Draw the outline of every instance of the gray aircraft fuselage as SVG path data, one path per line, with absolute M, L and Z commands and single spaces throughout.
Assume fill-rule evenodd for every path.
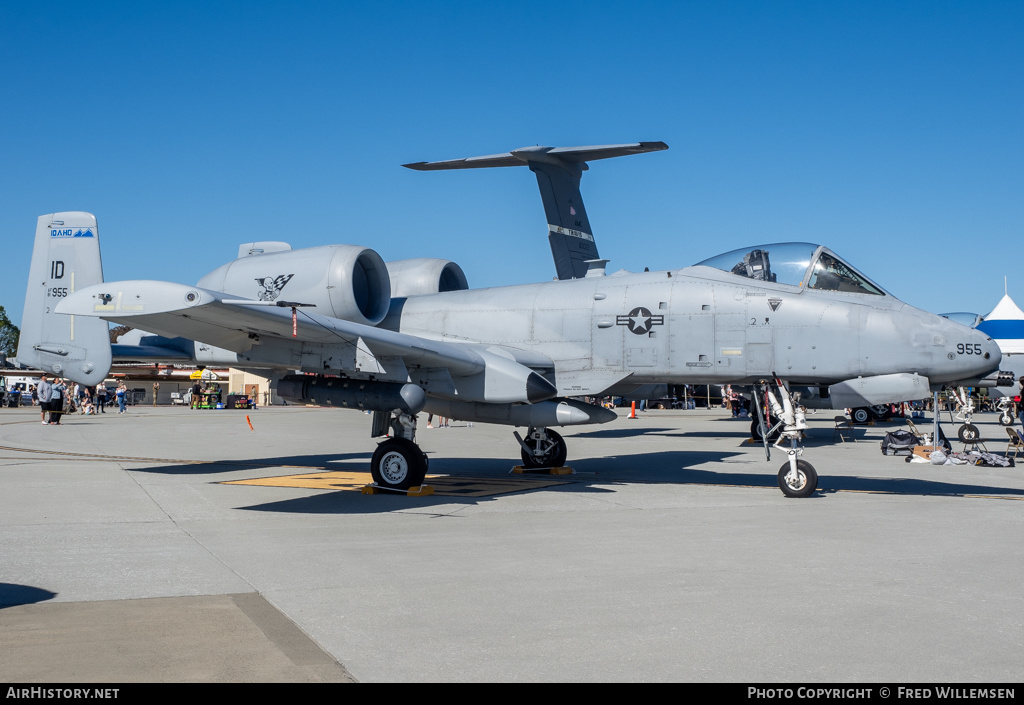
M 381 327 L 437 340 L 501 345 L 545 356 L 553 360 L 558 393 L 569 396 L 601 393 L 603 385 L 628 379 L 628 383 L 746 383 L 775 375 L 799 383 L 824 384 L 855 378 L 915 371 L 935 384 L 979 377 L 999 367 L 998 346 L 983 333 L 908 305 L 892 296 L 815 291 L 739 277 L 704 265 L 679 270 L 616 275 L 417 296 L 395 301 Z

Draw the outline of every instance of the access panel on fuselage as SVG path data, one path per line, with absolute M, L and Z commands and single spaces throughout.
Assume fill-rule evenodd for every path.
M 672 290 L 670 280 L 648 281 L 629 285 L 626 290 L 623 311 L 617 318 L 617 327 L 623 329 L 625 360 L 625 368 L 633 372 L 635 378 L 651 381 L 661 381 L 668 370 L 670 333 L 666 324 Z
M 714 321 L 714 290 L 709 284 L 693 282 L 678 279 L 673 282 L 665 328 L 668 335 L 668 374 L 665 381 L 681 383 L 706 382 L 714 372 L 716 356 Z

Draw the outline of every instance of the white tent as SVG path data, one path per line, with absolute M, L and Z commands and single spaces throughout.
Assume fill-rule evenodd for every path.
M 1007 294 L 1003 297 L 992 311 L 978 324 L 977 329 L 983 331 L 995 341 L 1004 355 L 1013 354 L 1024 354 L 1024 313 Z

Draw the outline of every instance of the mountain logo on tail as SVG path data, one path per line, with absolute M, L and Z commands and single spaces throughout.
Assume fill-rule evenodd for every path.
M 85 237 L 96 237 L 90 228 L 82 229 L 67 228 L 65 229 L 55 229 L 51 231 L 50 236 L 52 237 L 65 238 L 72 237 L 76 238 Z

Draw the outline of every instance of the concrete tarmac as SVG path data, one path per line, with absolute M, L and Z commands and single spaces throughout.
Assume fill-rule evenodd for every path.
M 575 474 L 545 480 L 508 474 L 520 455 L 509 428 L 482 424 L 418 430 L 439 493 L 426 498 L 359 493 L 376 441 L 369 438 L 369 417 L 358 412 L 297 407 L 212 411 L 132 406 L 125 415 L 69 416 L 60 427 L 44 426 L 34 409 L 0 409 L 0 680 L 8 682 L 407 682 L 706 681 L 796 683 L 1018 682 L 1024 675 L 1021 587 L 1024 582 L 1024 475 L 1020 467 L 932 466 L 881 455 L 879 441 L 898 422 L 856 429 L 856 442 L 833 441 L 833 411 L 814 414 L 804 456 L 820 473 L 819 490 L 811 499 L 785 499 L 775 481 L 786 455 L 747 443 L 750 421 L 733 421 L 724 410 L 650 411 L 601 426 L 564 429 Z M 976 416 L 989 450 L 1002 454 L 1008 437 L 993 413 Z

